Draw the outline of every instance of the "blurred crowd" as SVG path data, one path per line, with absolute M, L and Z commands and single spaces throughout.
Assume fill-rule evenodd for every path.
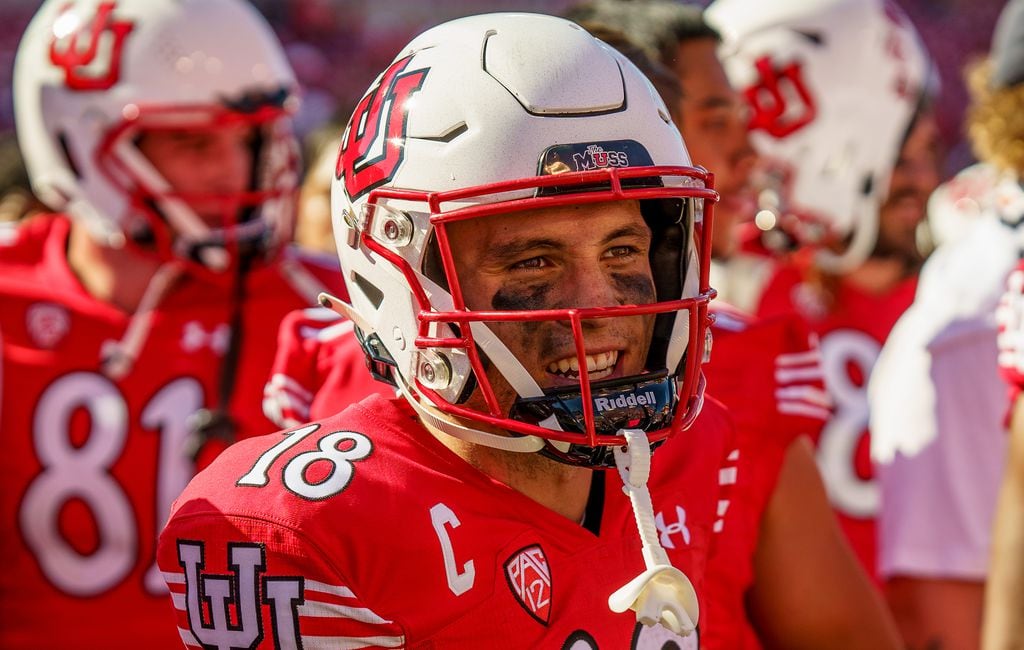
M 265 15 L 281 39 L 303 89 L 304 104 L 295 128 L 304 136 L 338 115 L 346 116 L 369 83 L 391 59 L 396 48 L 427 27 L 460 16 L 491 11 L 528 11 L 559 14 L 572 3 L 568 0 L 396 0 L 378 3 L 371 0 L 260 0 L 254 3 Z M 936 109 L 943 140 L 951 151 L 946 170 L 949 174 L 965 165 L 970 156 L 959 124 L 967 102 L 967 94 L 959 78 L 963 62 L 986 51 L 993 26 L 1002 4 L 1001 0 L 909 0 L 901 4 L 919 30 L 932 55 L 945 85 Z M 21 33 L 40 3 L 36 0 L 10 0 L 0 5 L 0 132 L 13 129 L 13 105 L 10 94 L 14 55 Z

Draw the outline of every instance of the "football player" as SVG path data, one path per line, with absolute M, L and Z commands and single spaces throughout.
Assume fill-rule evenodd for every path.
M 871 470 L 868 443 L 867 379 L 887 333 L 914 296 L 919 257 L 894 253 L 907 239 L 908 223 L 922 219 L 925 198 L 938 181 L 933 122 L 928 111 L 929 59 L 911 23 L 894 3 L 880 0 L 823 0 L 772 3 L 770 9 L 750 0 L 717 0 L 708 10 L 709 20 L 723 32 L 723 59 L 732 82 L 749 101 L 753 139 L 764 159 L 759 196 L 764 203 L 757 220 L 765 227 L 775 222 L 808 247 L 777 267 L 767 278 L 755 311 L 760 317 L 796 313 L 820 338 L 824 377 L 835 411 L 815 441 L 817 460 L 834 509 L 866 572 L 875 576 L 875 520 L 878 510 L 878 487 Z M 900 222 L 892 227 L 879 225 L 880 216 Z M 891 209 L 882 206 L 889 194 L 896 199 Z
M 704 368 L 709 392 L 726 404 L 737 427 L 737 445 L 730 459 L 727 494 L 720 502 L 721 514 L 707 581 L 703 647 L 713 648 L 757 647 L 758 639 L 770 645 L 790 647 L 892 647 L 895 643 L 895 632 L 876 593 L 869 586 L 834 522 L 810 450 L 800 435 L 817 433 L 830 415 L 829 400 L 823 388 L 819 354 L 801 320 L 789 316 L 757 320 L 718 300 L 713 303 L 714 351 Z M 704 155 L 730 170 L 728 185 L 736 196 L 723 198 L 732 211 L 724 221 L 717 205 L 712 260 L 729 261 L 737 251 L 738 223 L 752 217 L 753 203 L 744 199 L 753 160 L 741 99 L 731 86 L 715 53 L 720 37 L 705 21 L 699 7 L 662 0 L 623 3 L 616 0 L 598 0 L 573 6 L 569 13 L 586 27 L 619 25 L 645 50 L 675 71 L 676 84 L 654 83 L 665 98 L 696 162 Z M 813 590 L 801 578 L 814 582 Z
M 1020 186 L 1024 165 L 1019 145 L 1024 131 L 1020 118 L 1024 88 L 1024 2 L 1013 0 L 1002 12 L 987 61 L 967 67 L 966 81 L 971 94 L 966 131 L 980 163 L 963 171 L 937 191 L 928 205 L 948 223 L 959 223 L 958 234 L 940 244 L 923 268 L 915 302 L 899 320 L 884 347 L 870 385 L 872 449 L 882 492 L 879 557 L 888 598 L 908 646 L 978 648 L 984 608 L 989 626 L 985 643 L 991 648 L 1010 648 L 1020 643 L 1019 515 L 1013 498 L 1016 476 L 1011 470 L 993 538 L 993 517 L 1006 457 L 1005 417 L 1010 406 L 997 371 L 1000 362 L 1008 369 L 1019 369 L 1020 275 L 1012 274 L 1005 307 L 996 310 L 1007 279 L 1024 249 L 1024 192 Z M 1004 333 L 997 335 L 996 311 L 1003 317 Z M 989 594 L 985 594 L 987 576 L 991 578 Z
M 156 538 L 174 500 L 196 470 L 229 441 L 274 430 L 260 412 L 261 385 L 271 364 L 277 323 L 287 311 L 311 304 L 324 286 L 338 288 L 338 274 L 287 252 L 297 175 L 296 145 L 288 121 L 296 98 L 294 77 L 270 28 L 250 4 L 237 0 L 124 0 L 117 2 L 44 2 L 24 34 L 17 53 L 14 85 L 17 133 L 35 192 L 58 214 L 35 217 L 0 234 L 0 336 L 2 347 L 0 422 L 5 448 L 0 469 L 0 515 L 6 532 L 0 539 L 0 646 L 7 648 L 181 647 L 155 556 Z
M 720 405 L 702 399 L 701 362 L 706 351 L 710 211 L 716 198 L 707 173 L 692 166 L 666 108 L 644 76 L 626 59 L 568 20 L 529 14 L 491 14 L 452 21 L 423 33 L 402 50 L 359 103 L 344 134 L 331 197 L 336 243 L 351 297 L 324 301 L 351 316 L 375 371 L 395 384 L 401 398 L 371 397 L 327 419 L 233 446 L 194 480 L 175 506 L 157 551 L 186 642 L 197 645 L 249 647 L 628 648 L 697 647 L 698 599 L 719 496 L 719 469 L 729 448 L 730 427 Z

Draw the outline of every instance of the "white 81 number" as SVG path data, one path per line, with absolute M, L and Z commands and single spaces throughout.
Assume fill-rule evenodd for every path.
M 880 344 L 865 333 L 852 330 L 838 330 L 825 335 L 821 342 L 822 368 L 827 388 L 835 403 L 835 412 L 822 431 L 818 445 L 817 456 L 822 475 L 831 501 L 838 510 L 853 518 L 870 518 L 876 516 L 879 506 L 879 489 L 875 478 L 864 479 L 858 476 L 855 464 L 858 444 L 868 425 L 869 419 L 867 392 L 868 377 L 880 353 Z M 851 379 L 848 369 L 849 365 L 856 366 L 864 379 L 859 386 Z
M 129 439 L 129 410 L 118 388 L 107 377 L 89 372 L 77 372 L 63 376 L 48 387 L 37 404 L 33 424 L 33 440 L 42 469 L 29 486 L 21 504 L 19 521 L 28 543 L 50 582 L 66 593 L 81 596 L 97 595 L 119 583 L 132 571 L 139 550 L 138 529 L 129 497 L 111 472 Z M 167 517 L 171 504 L 194 473 L 194 463 L 181 452 L 188 430 L 186 418 L 203 406 L 203 387 L 193 378 L 178 378 L 160 389 L 145 406 L 140 417 L 143 427 L 160 433 L 156 475 L 156 530 Z M 62 535 L 59 521 L 62 510 L 74 498 L 86 504 L 96 523 L 99 545 L 93 552 L 82 554 Z M 88 414 L 91 426 L 84 444 L 76 446 L 69 435 L 74 414 L 83 408 Z M 167 591 L 154 562 L 144 579 L 147 590 L 155 595 Z

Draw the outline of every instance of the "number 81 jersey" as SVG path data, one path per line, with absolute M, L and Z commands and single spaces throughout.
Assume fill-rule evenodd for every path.
M 780 267 L 768 283 L 757 308 L 757 315 L 762 318 L 795 313 L 820 337 L 821 365 L 825 385 L 833 404 L 833 413 L 818 436 L 814 439 L 818 464 L 828 495 L 841 527 L 868 575 L 875 578 L 877 571 L 877 542 L 876 521 L 880 505 L 879 486 L 870 461 L 870 439 L 867 388 L 869 378 L 884 341 L 900 316 L 912 303 L 917 285 L 917 275 L 901 280 L 886 292 L 872 293 L 860 288 L 848 279 L 836 279 L 833 285 L 814 281 L 812 274 L 797 263 Z
M 106 341 L 121 339 L 129 317 L 86 294 L 66 264 L 67 221 L 47 216 L 1 233 L 9 239 L 0 245 L 0 340 L 2 347 L 0 422 L 4 450 L 0 459 L 0 631 L 0 648 L 162 648 L 181 647 L 166 605 L 166 587 L 155 566 L 155 541 L 173 500 L 195 472 L 195 463 L 185 449 L 192 413 L 217 403 L 217 385 L 230 316 L 223 292 L 185 280 L 159 305 L 140 357 L 123 380 L 99 372 L 100 352 Z M 231 412 L 243 437 L 275 429 L 260 413 L 261 384 L 271 364 L 275 327 L 247 328 Z M 303 303 L 298 296 L 270 278 L 269 270 L 259 270 L 270 293 L 251 304 L 244 320 L 277 318 Z M 200 457 L 200 464 L 216 451 L 210 443 Z

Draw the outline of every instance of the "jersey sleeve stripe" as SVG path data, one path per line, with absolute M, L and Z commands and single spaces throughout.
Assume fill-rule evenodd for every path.
M 784 401 L 777 404 L 780 413 L 787 415 L 795 415 L 828 421 L 831 417 L 832 413 L 829 409 L 825 409 L 802 402 L 796 401 Z
M 352 333 L 355 329 L 355 324 L 350 320 L 342 320 L 341 322 L 337 322 L 325 328 L 316 328 L 305 326 L 299 328 L 299 336 L 304 339 L 326 343 Z
M 804 401 L 825 408 L 832 408 L 832 401 L 827 391 L 812 385 L 797 385 L 797 386 L 778 387 L 775 392 L 776 398 L 780 401 Z
M 303 636 L 302 643 L 303 650 L 357 650 L 369 648 L 402 648 L 405 644 L 405 636 L 386 636 L 352 637 Z
M 348 598 L 355 598 L 355 594 L 349 588 L 339 585 L 332 585 L 325 583 L 307 579 L 304 583 L 306 591 L 312 591 L 330 594 L 341 597 Z
M 268 382 L 267 388 L 280 389 L 294 393 L 307 402 L 313 400 L 314 394 L 289 376 L 282 373 L 274 373 Z
M 736 483 L 738 471 L 736 467 L 728 467 L 719 469 L 719 485 L 731 485 Z
M 185 583 L 185 573 L 175 573 L 161 572 L 162 577 L 165 582 L 169 585 L 175 584 L 184 585 Z
M 366 607 L 353 607 L 320 601 L 308 601 L 297 608 L 300 616 L 307 617 L 330 618 L 346 618 L 368 624 L 390 624 L 394 622 L 383 618 Z
M 309 403 L 286 392 L 273 390 L 269 388 L 265 392 L 263 406 L 265 414 L 272 413 L 276 415 L 280 412 L 282 419 L 296 419 L 294 418 L 286 418 L 283 414 L 287 411 L 291 411 L 297 418 L 298 423 L 304 422 L 309 418 L 310 408 Z
M 781 384 L 812 380 L 823 380 L 823 374 L 820 366 L 814 364 L 813 366 L 796 368 L 777 368 L 775 374 L 776 381 Z
M 811 365 L 818 365 L 821 361 L 821 352 L 815 349 L 799 353 L 785 353 L 779 354 L 776 358 L 776 366 L 782 366 Z
M 201 645 L 190 630 L 179 627 L 177 629 L 183 644 L 189 647 L 201 647 Z

